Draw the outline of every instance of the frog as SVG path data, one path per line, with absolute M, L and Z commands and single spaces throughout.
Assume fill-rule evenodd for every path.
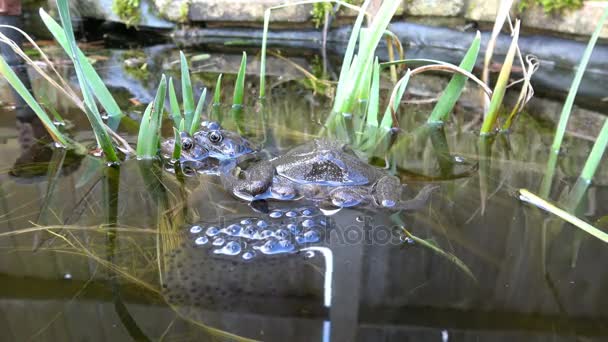
M 234 160 L 244 155 L 255 153 L 256 149 L 252 143 L 237 133 L 232 131 L 223 129 L 218 122 L 209 121 L 211 122 L 203 122 L 200 130 L 191 135 L 186 132 L 180 132 L 181 150 L 180 162 L 183 163 L 201 164 L 205 165 L 209 162 L 208 158 L 218 161 Z M 173 151 L 175 146 L 175 139 L 171 138 L 164 141 L 161 145 L 161 155 L 166 158 L 172 158 Z
M 220 173 L 224 185 L 235 197 L 251 202 L 268 199 L 283 200 L 297 200 L 303 198 L 320 202 L 328 202 L 335 207 L 344 208 L 359 206 L 367 206 L 390 209 L 415 209 L 424 206 L 434 186 L 425 186 L 414 199 L 403 201 L 402 196 L 404 187 L 399 178 L 391 174 L 386 170 L 371 165 L 359 158 L 353 150 L 346 144 L 325 139 L 316 139 L 292 149 L 282 155 L 266 161 L 257 162 L 245 169 L 238 167 Z

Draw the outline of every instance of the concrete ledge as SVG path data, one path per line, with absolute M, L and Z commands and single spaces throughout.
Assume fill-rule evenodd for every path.
M 267 8 L 288 3 L 294 3 L 298 0 L 232 0 L 228 1 L 224 0 L 192 0 L 190 3 L 188 19 L 193 22 L 200 21 L 230 21 L 263 22 L 264 18 L 264 12 Z M 299 5 L 284 8 L 272 12 L 271 19 L 274 22 L 293 22 L 300 23 L 309 21 L 311 16 L 312 5 Z
M 524 29 L 529 28 L 568 34 L 583 35 L 588 36 L 592 34 L 603 12 L 608 5 L 608 1 L 585 1 L 582 7 L 576 10 L 565 10 L 561 12 L 553 13 L 546 13 L 542 7 L 534 6 L 516 15 L 518 17 L 522 19 L 522 26 Z M 499 6 L 501 0 L 469 0 L 468 6 L 464 15 L 466 19 L 478 21 L 494 22 Z M 608 26 L 605 25 L 600 36 L 602 38 L 608 38 Z

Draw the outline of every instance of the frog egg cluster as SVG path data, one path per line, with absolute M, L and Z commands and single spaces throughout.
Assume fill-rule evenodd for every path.
M 268 255 L 287 254 L 297 252 L 301 247 L 321 241 L 322 235 L 326 228 L 326 218 L 315 209 L 305 208 L 304 209 L 274 210 L 263 217 L 246 217 L 227 223 L 222 226 L 217 224 L 196 224 L 189 227 L 195 247 L 209 248 L 213 254 L 228 256 L 239 256 L 244 260 L 250 260 L 259 255 Z

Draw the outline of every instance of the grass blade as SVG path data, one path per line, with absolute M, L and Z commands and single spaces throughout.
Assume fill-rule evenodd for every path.
M 57 0 L 57 6 L 68 44 L 69 54 L 74 62 L 77 76 L 85 104 L 85 112 L 93 129 L 98 143 L 105 155 L 106 160 L 113 163 L 119 162 L 114 147 L 99 113 L 95 100 L 91 92 L 90 85 L 84 72 L 82 65 L 87 60 L 83 56 L 79 56 L 74 34 L 73 32 L 69 10 L 69 6 L 67 0 Z
M 488 111 L 484 119 L 480 133 L 482 135 L 487 135 L 493 133 L 494 128 L 498 115 L 499 110 L 502 104 L 508 83 L 516 52 L 518 42 L 520 25 L 520 21 L 517 19 L 513 33 L 513 38 L 499 75 L 490 103 Z
M 399 107 L 403 97 L 411 75 L 411 70 L 409 68 L 406 73 L 397 83 L 390 97 L 389 103 L 382 119 L 380 126 L 381 127 L 387 130 L 394 126 L 398 124 L 396 116 L 396 113 Z
M 188 63 L 183 52 L 180 50 L 181 74 L 182 100 L 184 115 L 184 119 L 186 120 L 185 127 L 190 127 L 192 124 L 194 113 L 194 99 L 193 92 Z
M 216 84 L 216 86 L 214 90 L 214 100 L 213 105 L 219 106 L 221 103 L 221 83 L 223 74 L 220 74 L 217 79 Z
M 76 47 L 77 52 L 83 71 L 83 72 L 87 79 L 95 96 L 109 117 L 117 117 L 122 115 L 122 112 L 114 98 L 109 91 L 96 71 L 80 49 Z M 62 47 L 75 64 L 75 61 L 70 51 L 68 40 L 63 29 L 42 7 L 39 11 L 42 20 L 55 39 Z
M 158 151 L 158 147 L 160 134 L 160 130 L 162 122 L 162 116 L 166 94 L 166 87 L 167 87 L 165 75 L 162 75 L 154 101 L 147 106 L 141 121 L 138 137 L 137 146 L 137 157 L 140 159 L 150 159 L 155 157 Z
M 403 233 L 414 242 L 419 244 L 433 251 L 439 255 L 447 259 L 458 267 L 469 277 L 477 284 L 477 279 L 474 275 L 470 269 L 465 263 L 452 253 L 447 252 L 442 249 L 432 240 L 428 241 L 417 237 L 412 234 L 403 227 L 401 227 Z
M 606 8 L 599 21 L 594 32 L 591 37 L 585 50 L 570 88 L 565 102 L 561 112 L 559 121 L 551 148 L 550 156 L 547 165 L 541 186 L 540 193 L 542 197 L 548 197 L 550 190 L 557 163 L 558 156 L 566 130 L 568 122 L 577 92 L 583 77 L 593 50 L 596 44 L 604 24 L 608 18 L 608 8 Z
M 247 56 L 245 52 L 243 52 L 242 58 L 240 66 L 235 83 L 235 86 L 233 98 L 233 106 L 242 106 L 243 104 L 244 93 L 245 81 L 246 68 L 247 60 Z
M 174 126 L 176 128 L 180 127 L 183 120 L 180 109 L 172 78 L 169 78 L 169 84 L 168 86 L 169 90 L 169 94 L 170 108 Z
M 373 71 L 371 85 L 370 96 L 367 113 L 366 122 L 367 125 L 370 126 L 378 127 L 378 117 L 380 101 L 380 68 L 378 58 L 376 58 Z
M 345 65 L 350 66 L 350 60 L 347 61 L 348 58 L 352 59 L 352 57 L 357 40 L 358 32 L 361 26 L 364 16 L 364 12 L 368 5 L 368 0 L 363 4 L 361 8 L 348 3 L 349 2 L 334 0 L 304 0 L 280 5 L 268 8 L 264 11 L 264 21 L 262 42 L 260 64 L 260 89 L 259 98 L 261 99 L 265 98 L 265 81 L 266 69 L 267 41 L 271 11 L 288 7 L 325 2 L 335 3 L 355 11 L 360 12 L 355 23 L 353 31 L 357 33 L 353 36 L 351 33 L 351 39 L 347 47 L 341 71 L 341 77 L 343 71 L 346 71 Z M 354 38 L 354 43 L 350 43 Z
M 487 84 L 489 84 L 489 67 L 491 62 L 495 47 L 498 36 L 500 33 L 503 26 L 509 15 L 509 12 L 512 6 L 513 0 L 505 0 L 500 2 L 496 18 L 494 24 L 492 32 L 486 48 L 484 59 L 484 65 L 482 73 L 482 81 Z M 488 103 L 486 98 L 484 98 L 484 113 L 487 113 Z
M 466 83 L 467 78 L 463 75 L 459 74 L 455 74 L 448 84 L 443 94 L 435 106 L 427 122 L 430 123 L 436 123 L 445 121 L 460 97 Z M 481 38 L 479 30 L 469 49 L 465 55 L 459 67 L 469 72 L 471 72 L 476 62 L 480 47 Z
M 207 90 L 205 87 L 200 97 L 197 106 L 195 110 L 194 115 L 191 126 L 189 129 L 189 134 L 192 135 L 199 129 L 202 119 L 202 114 L 205 101 L 206 97 Z
M 608 234 L 594 227 L 588 223 L 548 202 L 526 189 L 520 189 L 518 198 L 522 201 L 529 203 L 537 207 L 555 215 L 568 222 L 580 229 L 601 240 L 604 242 L 608 243 Z
M 182 146 L 181 138 L 181 134 L 179 129 L 175 127 L 173 127 L 174 135 L 174 139 L 175 143 L 174 144 L 174 149 L 172 155 L 172 160 L 177 161 L 181 158 L 181 144 Z
M 364 39 L 361 40 L 361 45 L 359 49 L 358 60 L 349 70 L 348 74 L 354 76 L 347 79 L 340 79 L 339 83 L 344 82 L 344 90 L 340 97 L 336 96 L 336 100 L 334 103 L 334 111 L 340 113 L 349 113 L 354 107 L 355 101 L 358 94 L 358 89 L 363 86 L 362 81 L 365 69 L 369 67 L 369 64 L 373 63 L 373 57 L 377 47 L 397 9 L 401 4 L 401 0 L 389 0 L 383 1 L 378 11 L 375 15 Z M 364 7 L 371 1 L 367 0 L 363 6 Z
M 27 89 L 27 88 L 18 77 L 6 62 L 4 58 L 0 55 L 0 74 L 4 76 L 8 82 L 13 88 L 23 99 L 39 118 L 54 141 L 65 146 L 69 145 L 69 141 L 57 128 L 53 123 L 53 122 L 48 115 L 38 103 L 31 93 Z

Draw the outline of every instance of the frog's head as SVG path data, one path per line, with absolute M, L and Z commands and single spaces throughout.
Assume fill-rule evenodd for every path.
M 196 145 L 204 146 L 209 152 L 209 156 L 221 160 L 234 159 L 246 154 L 253 153 L 255 150 L 253 146 L 249 141 L 238 134 L 238 133 L 222 129 L 217 123 L 211 122 L 204 125 L 202 130 L 195 133 L 193 137 Z
M 203 145 L 197 144 L 195 140 L 188 134 L 184 132 L 180 133 L 181 146 L 181 153 L 180 162 L 191 161 L 202 161 L 210 156 L 209 150 Z M 175 139 L 168 139 L 161 144 L 161 154 L 167 158 L 171 158 L 175 147 Z

